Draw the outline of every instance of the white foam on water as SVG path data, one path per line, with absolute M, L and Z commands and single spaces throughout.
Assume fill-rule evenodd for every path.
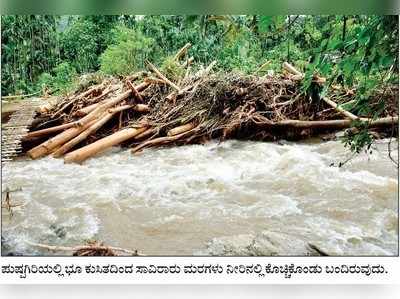
M 3 190 L 7 187 L 14 189 L 22 186 L 23 191 L 12 193 L 12 201 L 27 203 L 23 208 L 16 210 L 13 219 L 3 222 L 3 229 L 7 236 L 16 236 L 13 244 L 22 243 L 25 237 L 34 242 L 69 245 L 82 243 L 91 238 L 105 240 L 113 245 L 142 250 L 146 254 L 191 254 L 204 250 L 210 240 L 221 238 L 227 240 L 238 235 L 258 234 L 267 230 L 293 235 L 302 242 L 318 242 L 326 247 L 329 252 L 336 254 L 397 254 L 397 173 L 394 167 L 381 167 L 376 165 L 388 165 L 389 158 L 383 154 L 387 143 L 378 144 L 380 152 L 371 156 L 360 155 L 341 168 L 329 166 L 347 157 L 348 153 L 339 142 L 328 142 L 319 144 L 269 143 L 242 141 L 229 141 L 221 143 L 213 142 L 206 145 L 195 145 L 158 149 L 149 149 L 138 155 L 132 155 L 129 150 L 113 149 L 105 154 L 88 160 L 82 165 L 64 164 L 62 159 L 46 158 L 34 161 L 22 160 L 8 164 L 3 171 Z M 23 245 L 17 248 L 26 253 L 36 253 Z

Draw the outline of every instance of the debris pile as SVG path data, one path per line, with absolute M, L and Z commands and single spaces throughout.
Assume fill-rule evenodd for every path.
M 54 106 L 41 107 L 38 126 L 26 136 L 25 142 L 36 145 L 27 152 L 30 157 L 34 159 L 46 156 L 63 157 L 66 163 L 81 163 L 87 159 L 115 145 L 132 146 L 132 152 L 138 152 L 145 148 L 174 144 L 203 143 L 211 139 L 237 138 L 258 140 L 295 139 L 305 138 L 314 134 L 351 127 L 356 121 L 373 128 L 397 128 L 398 119 L 397 115 L 398 87 L 376 92 L 376 101 L 383 101 L 385 106 L 379 118 L 366 115 L 354 115 L 347 107 L 356 101 L 355 91 L 331 85 L 329 98 L 303 91 L 301 82 L 305 76 L 288 63 L 283 63 L 283 74 L 259 76 L 230 73 L 213 72 L 216 61 L 195 72 L 190 71 L 194 58 L 189 58 L 182 63 L 178 62 L 191 46 L 186 45 L 171 61 L 184 70 L 181 77 L 169 76 L 167 70 L 159 69 L 151 63 L 147 62 L 149 72 L 141 72 L 122 78 L 107 78 L 98 84 L 67 96 L 61 100 Z M 326 83 L 324 78 L 315 75 L 312 83 L 317 89 Z M 174 78 L 174 82 L 167 78 Z

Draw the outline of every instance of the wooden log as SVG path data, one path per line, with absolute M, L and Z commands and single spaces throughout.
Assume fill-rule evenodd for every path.
M 290 73 L 294 75 L 301 76 L 303 76 L 303 73 L 299 71 L 293 66 L 287 62 L 284 62 L 283 64 L 283 68 Z
M 191 45 L 192 44 L 188 43 L 186 44 L 178 51 L 174 57 L 174 60 L 177 61 L 184 55 L 191 46 Z
M 277 122 L 267 122 L 259 124 L 268 127 L 274 126 L 277 127 L 287 127 L 302 128 L 333 129 L 341 129 L 348 128 L 352 125 L 353 121 L 348 119 L 338 120 L 314 121 L 289 120 L 284 120 Z M 366 122 L 369 127 L 381 127 L 390 126 L 393 124 L 398 124 L 398 117 L 386 117 L 371 121 Z
M 48 128 L 40 130 L 29 132 L 24 139 L 30 139 L 36 137 L 40 137 L 48 135 L 52 133 L 58 132 L 72 127 L 76 125 L 76 122 L 71 122 L 66 124 L 65 124 Z
M 114 116 L 117 112 L 107 112 L 99 120 L 95 122 L 88 128 L 77 136 L 72 139 L 59 148 L 58 150 L 53 153 L 53 157 L 57 158 L 62 156 L 63 155 L 75 146 L 84 140 L 92 134 L 93 134 L 98 130 Z
M 194 128 L 195 127 L 194 123 L 189 123 L 184 125 L 176 127 L 168 131 L 167 136 L 172 136 L 177 135 L 190 130 Z
M 144 104 L 137 104 L 133 106 L 132 109 L 138 112 L 146 113 L 150 111 L 150 107 L 148 105 Z
M 143 80 L 146 82 L 156 84 L 163 84 L 161 85 L 168 84 L 163 80 L 158 78 L 152 77 L 148 77 Z
M 67 142 L 85 130 L 92 124 L 93 120 L 89 122 L 84 126 L 75 126 L 68 129 L 52 138 L 30 150 L 26 153 L 33 159 L 36 159 L 42 157 L 51 153 L 54 149 L 63 144 Z
M 82 126 L 89 122 L 100 115 L 108 109 L 112 107 L 121 102 L 127 98 L 132 94 L 132 90 L 128 90 L 123 93 L 108 100 L 104 103 L 96 108 L 91 112 L 80 120 L 78 121 L 78 125 Z M 144 82 L 136 86 L 137 91 L 142 91 L 150 85 L 150 83 Z
M 131 108 L 135 105 L 122 105 L 120 106 L 119 106 L 109 109 L 108 110 L 109 113 L 115 113 L 120 112 Z
M 152 135 L 157 133 L 158 130 L 153 128 L 150 128 L 143 132 L 144 133 L 139 134 L 132 139 L 137 140 L 138 140 L 146 138 Z
M 97 108 L 100 104 L 101 103 L 95 103 L 80 109 L 75 112 L 73 116 L 83 117 L 84 116 L 88 114 Z
M 343 115 L 352 120 L 356 120 L 360 119 L 359 117 L 346 110 L 338 105 L 333 101 L 325 97 L 322 97 L 322 100 L 326 102 L 329 105 L 339 112 Z M 362 120 L 367 121 L 369 120 L 363 118 Z
M 142 103 L 143 103 L 143 99 L 139 92 L 138 91 L 135 87 L 130 81 L 126 81 L 128 85 L 132 92 L 133 96 L 137 99 Z
M 57 111 L 52 115 L 52 118 L 54 118 L 60 114 L 67 108 L 74 103 L 79 100 L 86 97 L 95 91 L 96 91 L 102 88 L 103 84 L 104 83 L 93 86 L 86 91 L 76 96 L 67 103 L 64 105 Z
M 179 92 L 181 90 L 179 86 L 178 86 L 172 82 L 161 73 L 151 62 L 147 61 L 146 62 L 148 66 L 159 78 L 163 80 L 169 85 L 173 88 L 177 90 Z
M 283 63 L 283 68 L 291 74 L 292 74 L 291 79 L 295 81 L 299 81 L 303 80 L 305 75 L 294 67 L 294 66 L 286 62 Z M 326 78 L 318 76 L 319 75 L 314 74 L 312 80 L 312 82 L 314 82 L 320 85 L 324 84 L 326 82 Z
M 103 104 L 95 108 L 94 110 L 78 121 L 78 125 L 82 126 L 86 124 L 92 120 L 100 115 L 108 109 L 124 100 L 130 96 L 132 92 L 133 91 L 129 90 L 107 101 Z
M 179 139 L 189 135 L 195 132 L 195 128 L 191 130 L 187 131 L 177 135 L 171 136 L 161 137 L 146 141 L 140 144 L 132 149 L 132 153 L 135 153 L 139 151 L 148 146 L 161 145 L 175 141 L 179 140 Z
M 151 84 L 147 82 L 143 82 L 141 83 L 136 86 L 135 87 L 138 92 L 140 92 L 146 89 L 146 88 Z
M 150 110 L 149 106 L 145 104 L 136 104 L 134 105 L 124 105 L 109 109 L 108 111 L 111 112 L 120 112 L 129 109 L 131 109 L 135 111 L 144 113 L 145 112 L 149 112 Z
M 145 131 L 148 128 L 142 127 L 144 128 L 130 128 L 124 129 L 104 138 L 100 139 L 93 143 L 72 152 L 67 154 L 64 159 L 64 163 L 81 163 L 87 159 L 93 156 L 102 152 L 111 147 L 119 144 L 132 138 Z

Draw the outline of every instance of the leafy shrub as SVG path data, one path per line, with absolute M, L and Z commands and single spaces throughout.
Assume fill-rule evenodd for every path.
M 39 77 L 36 83 L 36 90 L 43 90 L 45 87 L 53 91 L 60 93 L 66 92 L 74 88 L 76 84 L 77 73 L 75 69 L 72 65 L 67 62 L 63 62 L 57 66 L 52 70 L 53 75 L 46 73 L 42 73 Z
M 246 73 L 252 73 L 259 67 L 261 59 L 261 49 L 259 43 L 256 39 L 252 38 L 249 31 L 242 30 L 240 31 L 232 31 L 226 38 L 223 46 L 219 52 L 218 61 L 221 62 L 223 68 L 227 70 L 237 70 L 242 71 Z
M 50 74 L 45 72 L 40 75 L 36 84 L 38 90 L 48 89 L 52 89 L 53 87 L 54 81 L 54 77 Z
M 183 67 L 176 61 L 175 61 L 173 56 L 170 56 L 165 59 L 163 63 L 162 62 L 161 70 L 166 77 L 172 81 L 176 81 L 183 76 L 185 71 Z
M 121 26 L 120 26 L 113 30 L 113 43 L 104 52 L 100 57 L 101 71 L 107 74 L 116 75 L 126 75 L 131 73 L 138 69 L 143 67 L 143 62 L 149 57 L 152 52 L 152 45 L 154 44 L 154 40 L 145 36 L 141 32 Z
M 98 28 L 93 22 L 83 19 L 76 19 L 69 28 L 68 26 L 66 31 L 62 33 L 60 42 L 64 58 L 72 63 L 75 69 L 79 72 L 86 72 L 94 70 L 98 67 L 98 56 L 97 51 L 99 46 L 97 42 Z

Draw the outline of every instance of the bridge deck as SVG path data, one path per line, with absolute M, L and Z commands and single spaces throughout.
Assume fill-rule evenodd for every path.
M 43 101 L 39 98 L 28 98 L 18 102 L 19 106 L 18 110 L 12 114 L 8 122 L 2 125 L 1 140 L 1 162 L 2 164 L 15 158 L 22 150 L 21 144 L 23 139 L 29 131 L 29 129 L 36 115 L 36 109 L 43 105 Z

